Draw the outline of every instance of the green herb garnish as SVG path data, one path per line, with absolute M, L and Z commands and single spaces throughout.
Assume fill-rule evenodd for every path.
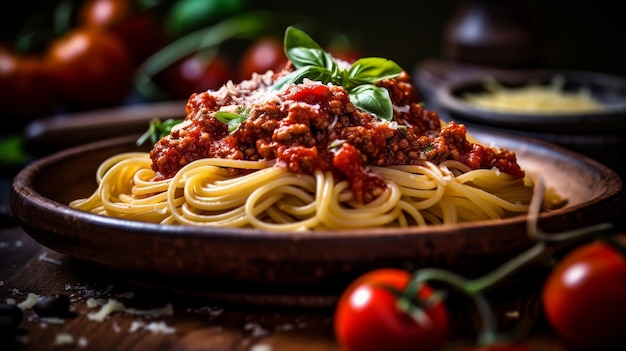
M 228 125 L 228 132 L 231 133 L 237 129 L 242 122 L 246 120 L 249 116 L 249 110 L 246 110 L 241 107 L 238 108 L 238 113 L 229 112 L 223 111 L 216 112 L 214 116 L 217 120 Z
M 284 41 L 285 53 L 296 69 L 276 83 L 273 89 L 282 89 L 285 85 L 300 83 L 306 78 L 326 84 L 331 83 L 342 86 L 348 91 L 352 102 L 357 108 L 374 114 L 379 118 L 390 121 L 393 116 L 393 107 L 388 91 L 384 88 L 375 86 L 374 83 L 386 79 L 397 77 L 402 72 L 402 68 L 394 62 L 384 58 L 374 57 L 362 58 L 353 63 L 349 69 L 342 69 L 333 59 L 331 55 L 323 50 L 309 35 L 291 26 L 286 29 Z
M 345 142 L 344 140 L 336 140 L 329 144 L 328 149 L 331 150 L 337 150 L 341 148 Z
M 160 139 L 165 136 L 170 134 L 172 128 L 176 125 L 180 124 L 184 119 L 168 119 L 164 121 L 157 119 L 153 119 L 150 123 L 148 130 L 137 139 L 136 144 L 137 146 L 144 144 L 149 138 L 153 145 Z

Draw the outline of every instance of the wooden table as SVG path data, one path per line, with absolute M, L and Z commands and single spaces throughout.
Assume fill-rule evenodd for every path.
M 241 305 L 181 296 L 164 295 L 116 280 L 114 275 L 103 275 L 99 271 L 40 245 L 32 239 L 5 214 L 1 219 L 0 240 L 0 303 L 8 301 L 19 303 L 27 299 L 29 293 L 42 295 L 65 294 L 71 298 L 70 315 L 56 320 L 43 320 L 31 309 L 24 309 L 24 318 L 15 337 L 14 350 L 138 350 L 291 351 L 296 350 L 341 351 L 333 333 L 333 307 L 310 308 Z M 536 350 L 565 350 L 551 333 L 542 318 L 538 298 L 540 283 L 546 271 L 540 269 L 523 274 L 509 284 L 495 290 L 489 297 L 494 304 L 499 323 L 504 331 L 524 320 L 528 322 L 530 334 L 523 342 Z M 445 350 L 454 350 L 473 341 L 477 320 L 470 303 L 463 298 L 452 296 L 449 301 L 451 320 L 451 338 Z M 103 302 L 113 298 L 132 310 L 113 312 L 101 321 L 91 320 L 89 315 L 100 310 L 101 306 L 89 307 L 89 303 L 98 298 Z M 160 312 L 152 316 L 139 315 L 142 312 Z

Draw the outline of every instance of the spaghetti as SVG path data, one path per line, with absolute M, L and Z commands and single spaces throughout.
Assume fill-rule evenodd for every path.
M 97 171 L 98 189 L 88 198 L 73 201 L 70 205 L 75 208 L 114 217 L 161 223 L 224 227 L 252 227 L 266 230 L 283 231 L 360 228 L 392 226 L 406 227 L 416 225 L 460 223 L 488 219 L 496 219 L 527 212 L 532 194 L 532 181 L 528 178 L 515 178 L 496 169 L 471 170 L 458 161 L 447 161 L 438 165 L 432 164 L 385 167 L 372 167 L 373 171 L 382 175 L 389 187 L 371 203 L 361 204 L 356 201 L 347 181 L 337 181 L 330 172 L 317 171 L 312 175 L 294 173 L 271 162 L 213 159 L 201 159 L 188 164 L 172 178 L 154 182 L 155 172 L 150 168 L 151 160 L 147 153 L 125 153 L 108 158 Z M 231 176 L 225 167 L 256 171 L 241 176 Z
M 112 156 L 101 164 L 96 175 L 98 187 L 90 197 L 71 201 L 71 207 L 108 216 L 167 224 L 219 227 L 249 227 L 275 231 L 326 230 L 377 227 L 400 227 L 457 223 L 514 216 L 527 212 L 533 190 L 533 181 L 518 164 L 514 153 L 509 150 L 481 145 L 470 139 L 463 124 L 443 123 L 435 112 L 424 109 L 407 73 L 388 60 L 366 58 L 349 65 L 338 65 L 309 38 L 291 30 L 297 40 L 287 38 L 284 43 L 304 44 L 283 71 L 258 74 L 238 84 L 230 82 L 218 90 L 193 94 L 186 104 L 186 118 L 155 143 L 149 153 L 126 153 Z M 323 66 L 306 66 L 321 57 Z M 310 54 L 303 67 L 293 66 Z M 307 78 L 308 73 L 321 77 L 318 81 Z

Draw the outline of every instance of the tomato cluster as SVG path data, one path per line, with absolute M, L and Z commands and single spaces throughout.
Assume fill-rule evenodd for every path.
M 53 113 L 57 108 L 82 109 L 106 107 L 120 104 L 128 94 L 132 86 L 132 73 L 138 62 L 154 52 L 163 44 L 164 37 L 159 34 L 157 18 L 149 14 L 136 10 L 131 0 L 85 0 L 76 10 L 76 15 L 71 16 L 70 25 L 50 36 L 44 44 L 37 47 L 19 47 L 13 42 L 5 42 L 0 52 L 0 112 L 24 122 L 34 118 Z M 40 29 L 50 32 L 50 27 Z
M 46 33 L 33 48 L 18 44 L 27 42 L 18 37 L 0 44 L 0 115 L 12 118 L 22 126 L 33 119 L 50 115 L 58 111 L 74 111 L 116 106 L 124 103 L 129 99 L 150 101 L 172 99 L 187 99 L 192 93 L 219 88 L 230 80 L 236 82 L 251 78 L 254 72 L 280 71 L 288 61 L 283 49 L 282 32 L 273 32 L 272 20 L 259 16 L 257 28 L 239 32 L 239 28 L 248 25 L 245 18 L 224 27 L 224 22 L 255 13 L 247 10 L 245 0 L 69 0 L 60 2 L 39 32 Z M 202 31 L 211 29 L 222 41 L 202 48 L 204 36 L 193 38 L 183 50 L 175 44 Z M 337 57 L 350 61 L 358 58 L 359 52 L 352 47 L 334 45 L 328 49 Z M 58 9 L 70 4 L 72 8 L 60 17 Z M 234 48 L 226 44 L 228 40 L 237 41 Z M 232 33 L 222 32 L 227 26 Z M 64 19 L 65 23 L 58 24 L 58 19 Z
M 253 73 L 263 73 L 270 69 L 277 73 L 286 65 L 287 59 L 282 46 L 282 41 L 276 36 L 263 36 L 252 41 L 245 49 L 240 57 L 233 57 L 221 52 L 195 52 L 185 56 L 156 75 L 153 79 L 157 84 L 170 98 L 179 99 L 185 99 L 195 92 L 217 89 L 230 80 L 235 82 L 251 78 Z
M 134 88 L 134 71 L 147 59 L 176 38 L 170 30 L 173 22 L 190 24 L 185 16 L 190 16 L 190 6 L 213 4 L 207 9 L 217 13 L 211 19 L 216 21 L 240 7 L 233 7 L 231 12 L 225 13 L 223 7 L 216 7 L 220 1 L 156 1 L 168 6 L 164 8 L 142 8 L 138 6 L 141 2 L 130 0 L 78 0 L 63 3 L 75 5 L 62 27 L 54 22 L 54 14 L 38 31 L 50 34 L 34 46 L 19 46 L 25 41 L 18 37 L 0 43 L 0 115 L 13 118 L 21 125 L 35 118 L 52 114 L 60 109 L 79 110 L 107 107 L 122 104 Z M 187 98 L 193 92 L 219 87 L 230 79 L 238 79 L 238 67 L 221 57 L 207 59 L 199 55 L 191 55 L 166 69 L 157 82 L 170 95 L 165 98 Z M 241 64 L 250 69 L 260 69 L 254 53 Z M 273 60 L 279 60 L 279 53 L 273 52 Z M 197 27 L 207 23 L 196 22 Z
M 626 335 L 623 331 L 626 326 L 626 250 L 623 241 L 616 240 L 598 240 L 580 245 L 559 259 L 543 284 L 541 298 L 544 314 L 550 326 L 566 347 L 576 350 L 590 350 L 623 349 L 626 345 Z M 428 285 L 424 285 L 417 291 L 414 302 L 419 306 L 421 300 L 423 305 L 417 317 L 406 309 L 402 301 L 412 279 L 408 271 L 390 268 L 375 270 L 365 274 L 351 283 L 341 296 L 336 306 L 334 324 L 336 339 L 345 351 L 393 350 L 443 350 L 448 332 L 447 311 L 444 301 L 432 301 L 433 291 Z M 514 340 L 494 339 L 494 343 L 459 349 L 466 351 L 527 351 L 533 349 L 526 344 Z

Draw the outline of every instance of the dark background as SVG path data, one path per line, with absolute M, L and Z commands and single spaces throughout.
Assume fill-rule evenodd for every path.
M 250 7 L 283 11 L 290 13 L 303 13 L 309 16 L 320 26 L 334 27 L 351 35 L 367 56 L 383 56 L 394 60 L 409 70 L 415 65 L 426 59 L 441 56 L 443 30 L 460 4 L 469 1 L 448 0 L 412 1 L 390 0 L 379 1 L 333 0 L 299 1 L 250 1 Z M 526 2 L 532 13 L 532 25 L 539 35 L 542 43 L 542 66 L 553 68 L 587 70 L 626 75 L 626 20 L 620 1 L 562 1 L 530 0 Z M 8 39 L 25 19 L 37 12 L 52 8 L 58 2 L 39 0 L 11 1 L 11 8 L 6 5 L 0 12 L 0 39 Z M 481 0 L 488 3 L 506 3 L 518 0 Z

